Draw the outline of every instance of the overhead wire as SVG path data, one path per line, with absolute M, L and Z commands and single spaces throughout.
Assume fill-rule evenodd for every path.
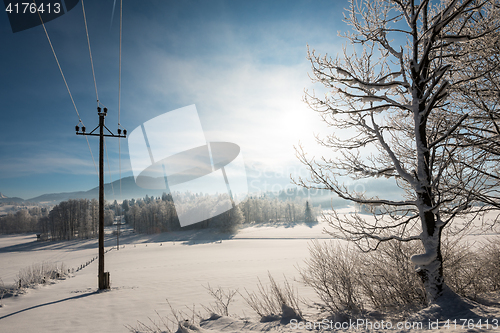
M 113 198 L 113 200 L 116 200 L 115 195 L 113 183 L 111 173 L 109 159 L 107 147 L 106 140 L 104 137 L 104 145 L 105 149 L 106 157 L 107 164 L 109 177 L 110 181 L 109 181 L 111 186 Z
M 99 100 L 97 87 L 95 74 L 93 60 L 91 49 L 89 36 L 87 23 L 85 9 L 84 4 L 84 0 L 81 0 L 82 6 L 83 15 L 86 33 L 87 40 L 88 44 L 89 53 L 93 77 L 95 90 L 97 103 L 99 106 Z
M 119 65 L 118 100 L 118 130 L 121 126 L 120 120 L 121 104 L 121 66 L 122 44 L 122 0 L 120 0 L 120 12 L 119 35 Z M 123 203 L 122 197 L 121 166 L 121 139 L 119 135 L 118 139 L 119 157 L 119 200 Z M 117 251 L 119 248 L 119 240 L 118 242 L 120 232 L 121 220 L 117 225 Z
M 118 94 L 118 128 L 122 127 L 121 126 L 120 120 L 121 106 L 121 72 L 122 50 L 122 0 L 120 0 L 120 6 L 119 41 L 119 71 Z M 121 177 L 122 179 L 121 172 L 121 142 L 120 137 L 118 137 L 119 155 L 119 183 L 120 201 L 122 201 L 122 186 Z
M 82 4 L 82 9 L 84 21 L 87 40 L 91 65 L 94 84 L 95 90 L 96 95 L 97 105 L 102 105 L 105 107 L 99 100 L 98 91 L 96 82 L 95 71 L 94 67 L 90 41 L 87 22 L 85 9 L 84 4 L 84 0 L 81 0 Z M 108 168 L 108 172 L 112 191 L 114 201 L 116 199 L 115 196 L 114 188 L 111 173 L 110 167 L 109 158 L 106 141 L 104 138 L 104 143 L 106 156 L 106 160 Z M 119 65 L 120 69 L 119 80 L 121 83 L 121 23 L 120 26 L 120 54 Z M 121 190 L 121 166 L 120 167 L 120 192 Z M 118 125 L 120 126 L 119 120 L 120 118 L 120 114 L 118 117 Z M 119 102 L 119 115 L 120 113 L 120 100 Z M 121 157 L 121 151 L 119 156 Z M 121 158 L 119 163 L 121 164 Z M 120 87 L 119 90 L 120 92 Z
M 80 123 L 84 126 L 84 124 L 81 118 L 76 105 L 65 77 L 63 71 L 56 54 L 55 50 L 53 46 L 44 22 L 39 11 L 37 9 L 37 13 L 41 22 L 43 28 L 49 44 L 55 59 L 60 72 L 68 92 L 76 113 Z M 97 175 L 98 173 L 97 167 L 88 139 L 88 138 L 85 134 L 85 136 L 88 146 L 92 159 Z M 37 5 L 35 1 L 35 0 L 32 0 L 35 5 L 36 7 Z M 82 4 L 83 4 L 83 0 L 82 0 Z

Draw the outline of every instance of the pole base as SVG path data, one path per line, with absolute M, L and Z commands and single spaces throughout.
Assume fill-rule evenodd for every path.
M 106 289 L 110 289 L 110 273 L 108 272 L 104 272 L 104 274 L 100 275 L 98 278 L 99 289 L 101 290 Z

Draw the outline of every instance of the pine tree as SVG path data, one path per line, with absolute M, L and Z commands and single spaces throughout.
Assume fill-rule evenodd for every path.
M 304 214 L 305 218 L 305 222 L 314 222 L 315 220 L 315 218 L 309 203 L 309 201 L 306 201 L 305 213 Z

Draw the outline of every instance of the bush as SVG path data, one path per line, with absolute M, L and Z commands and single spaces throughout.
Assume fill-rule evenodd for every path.
M 229 306 L 233 301 L 234 296 L 239 291 L 230 289 L 226 290 L 219 286 L 217 289 L 213 289 L 208 283 L 208 287 L 204 287 L 214 299 L 216 303 L 205 306 L 201 306 L 210 314 L 214 314 L 222 316 L 229 316 Z
M 307 268 L 300 271 L 303 281 L 308 285 L 314 288 L 317 294 L 332 314 L 344 314 L 353 315 L 372 309 L 387 311 L 395 311 L 412 310 L 422 307 L 425 303 L 425 292 L 410 260 L 411 255 L 419 251 L 415 243 L 405 243 L 391 242 L 381 243 L 376 251 L 365 253 L 349 244 L 343 245 L 332 241 L 323 243 L 315 241 L 309 247 L 311 258 L 306 261 Z
M 48 280 L 60 279 L 67 275 L 67 270 L 64 264 L 62 262 L 59 267 L 56 263 L 49 263 L 45 262 L 41 264 L 34 264 L 25 268 L 21 269 L 18 274 L 16 281 L 19 288 L 30 287 L 39 284 L 44 284 L 48 282 Z
M 419 242 L 382 242 L 376 251 L 363 253 L 352 245 L 342 245 L 333 241 L 322 243 L 315 241 L 309 247 L 311 257 L 306 262 L 306 268 L 300 270 L 303 281 L 308 285 L 314 288 L 317 294 L 332 314 L 358 314 L 366 310 L 377 310 L 389 312 L 413 311 L 425 307 L 427 303 L 424 289 L 420 279 L 415 272 L 415 268 L 410 258 L 413 254 L 423 252 Z M 453 239 L 444 237 L 442 243 L 443 269 L 446 284 L 459 295 L 475 299 L 482 293 L 500 290 L 500 246 L 498 242 L 490 241 L 474 250 L 472 246 L 457 238 Z
M 484 248 L 482 252 L 483 281 L 485 282 L 487 291 L 496 291 L 500 290 L 500 245 L 498 241 L 490 240 L 488 244 Z
M 443 261 L 445 280 L 449 287 L 458 294 L 475 300 L 482 293 L 500 290 L 500 245 L 492 240 L 482 243 L 478 246 L 478 250 L 474 250 L 473 245 L 462 242 L 459 246 L 457 239 L 452 242 L 445 242 L 445 246 L 443 246 Z
M 362 293 L 360 281 L 361 267 L 360 262 L 359 253 L 348 246 L 340 246 L 333 242 L 319 243 L 316 239 L 309 247 L 311 258 L 306 261 L 307 269 L 299 271 L 304 281 L 309 286 L 313 287 L 319 297 L 332 314 L 339 313 L 358 313 L 363 310 Z
M 299 307 L 299 298 L 297 292 L 285 277 L 285 281 L 283 287 L 279 286 L 269 272 L 268 277 L 270 282 L 270 286 L 264 286 L 261 280 L 259 278 L 258 292 L 250 292 L 245 289 L 247 296 L 240 294 L 248 305 L 263 319 L 277 319 L 282 313 L 284 308 L 290 308 L 298 317 L 302 317 L 302 313 Z
M 394 242 L 385 242 L 380 245 L 377 251 L 368 253 L 363 257 L 362 272 L 360 281 L 364 296 L 368 298 L 367 302 L 371 308 L 383 311 L 409 311 L 423 307 L 426 303 L 426 295 L 425 290 L 420 279 L 415 272 L 415 267 L 410 258 L 413 254 L 421 252 L 419 244 L 415 242 L 408 243 Z

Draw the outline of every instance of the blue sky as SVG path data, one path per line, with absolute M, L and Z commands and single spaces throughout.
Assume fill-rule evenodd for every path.
M 195 104 L 208 141 L 225 141 L 239 144 L 247 167 L 263 171 L 299 172 L 299 166 L 292 147 L 300 142 L 316 156 L 323 153 L 314 142 L 314 133 L 324 133 L 328 130 L 302 100 L 304 88 L 322 88 L 312 84 L 308 76 L 310 65 L 306 59 L 307 44 L 321 53 L 336 55 L 345 41 L 337 36 L 337 31 L 348 29 L 341 19 L 345 1 L 302 0 L 298 1 L 215 1 L 176 1 L 166 0 L 124 1 L 123 25 L 121 124 L 130 132 L 149 119 L 178 108 Z M 6 12 L 0 16 L 1 56 L 0 104 L 0 192 L 11 197 L 29 198 L 45 193 L 87 190 L 98 185 L 98 178 L 84 137 L 75 135 L 74 126 L 78 124 L 78 119 L 41 26 L 12 34 Z M 69 13 L 45 25 L 48 31 L 82 120 L 89 130 L 97 125 L 96 99 L 81 8 L 81 3 Z M 115 132 L 118 120 L 118 6 L 112 23 L 113 0 L 86 0 L 85 4 L 99 97 L 100 101 L 109 108 L 106 125 Z M 112 180 L 118 179 L 118 139 L 108 139 L 107 146 Z M 126 140 L 121 140 L 122 177 L 132 176 Z M 98 137 L 88 137 L 94 157 L 98 155 Z M 106 182 L 111 179 L 107 171 Z

